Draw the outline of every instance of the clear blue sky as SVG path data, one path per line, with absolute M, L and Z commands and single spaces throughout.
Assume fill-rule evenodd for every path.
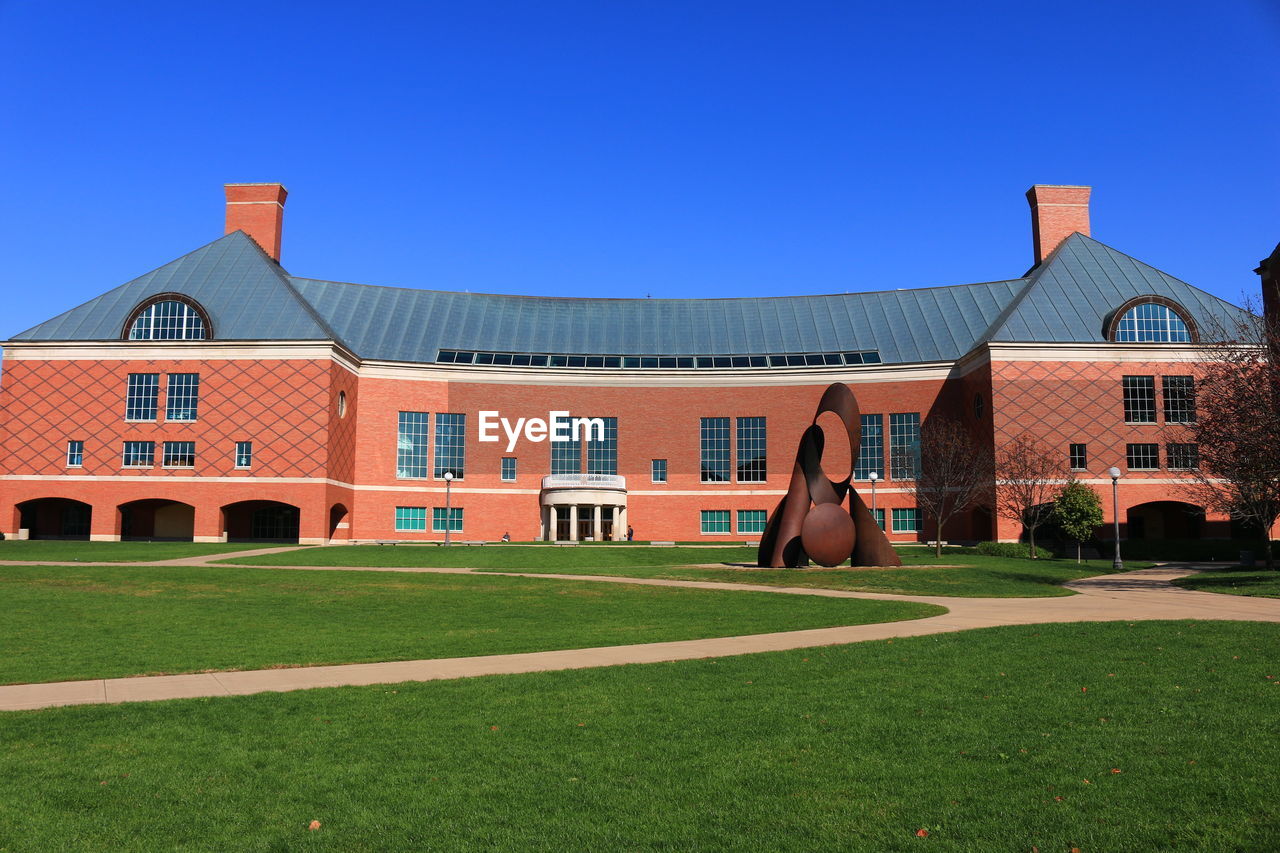
M 1029 215 L 1023 192 L 1033 183 L 1091 184 L 1094 237 L 1234 302 L 1258 286 L 1251 269 L 1280 239 L 1279 0 L 1039 3 L 725 2 L 588 2 L 108 3 L 0 0 L 1 336 L 9 336 L 221 236 L 224 182 L 281 180 L 289 189 L 282 264 L 296 275 L 390 285 L 531 294 L 676 297 L 798 294 L 916 287 L 1017 277 L 1032 263 Z

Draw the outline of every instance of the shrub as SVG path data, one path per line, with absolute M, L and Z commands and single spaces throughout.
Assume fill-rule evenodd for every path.
M 1010 558 L 1030 558 L 1030 544 L 1023 543 L 981 542 L 975 547 L 974 552 L 981 555 Z

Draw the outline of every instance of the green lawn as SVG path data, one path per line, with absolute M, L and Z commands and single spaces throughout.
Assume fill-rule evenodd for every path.
M 1073 560 L 1045 558 L 1037 560 L 980 556 L 959 548 L 946 551 L 940 561 L 947 567 L 933 566 L 940 560 L 924 548 L 899 549 L 905 565 L 902 569 L 844 569 L 760 570 L 739 567 L 755 565 L 755 550 L 737 546 L 718 548 L 563 548 L 504 546 L 450 548 L 407 546 L 354 546 L 305 549 L 246 559 L 256 565 L 334 565 L 398 567 L 465 567 L 483 570 L 612 575 L 842 589 L 897 594 L 997 597 L 1042 597 L 1074 594 L 1060 585 L 1066 581 L 1111 572 L 1110 560 L 1096 560 L 1077 565 Z M 1146 568 L 1150 563 L 1129 563 L 1129 569 Z M 730 564 L 707 568 L 705 564 Z
M 0 540 L 0 561 L 25 561 L 69 563 L 78 562 L 130 562 L 164 560 L 284 546 L 267 543 L 233 543 L 147 542 L 103 542 L 44 540 Z
M 1280 598 L 1280 571 L 1251 569 L 1247 570 L 1211 570 L 1174 580 L 1175 585 L 1199 591 L 1274 598 Z
M 1162 622 L 1024 626 L 726 659 L 414 684 L 114 706 L 87 706 L 0 715 L 0 850 L 317 849 L 1030 851 L 1273 850 L 1280 846 L 1280 674 L 1274 669 L 1280 624 Z
M 733 545 L 718 547 L 668 547 L 610 546 L 603 544 L 562 547 L 501 544 L 497 545 L 444 547 L 415 545 L 380 546 L 374 545 L 314 547 L 238 560 L 231 559 L 218 561 L 257 565 L 300 566 L 411 567 L 507 568 L 557 570 L 565 566 L 584 568 L 627 568 L 641 566 L 663 566 L 729 562 L 755 564 L 755 550 Z
M 132 675 L 480 655 L 664 641 L 910 619 L 946 612 L 941 608 L 907 602 L 885 602 L 486 576 L 351 572 L 272 571 L 229 567 L 180 567 L 0 566 L 0 617 L 4 654 L 0 656 L 0 684 Z

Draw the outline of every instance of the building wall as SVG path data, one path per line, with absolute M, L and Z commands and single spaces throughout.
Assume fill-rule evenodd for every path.
M 269 344 L 233 349 L 212 345 L 131 344 L 12 345 L 6 355 L 0 414 L 0 528 L 11 536 L 20 530 L 19 503 L 40 498 L 68 498 L 92 505 L 91 536 L 104 540 L 121 535 L 121 506 L 136 501 L 173 501 L 194 507 L 194 537 L 214 541 L 230 532 L 225 507 L 244 501 L 278 501 L 298 507 L 303 541 L 438 540 L 444 535 L 430 531 L 430 510 L 444 505 L 445 481 L 396 477 L 398 412 L 418 411 L 434 414 L 444 412 L 466 414 L 466 471 L 450 488 L 450 505 L 465 510 L 460 539 L 534 539 L 542 533 L 541 478 L 550 473 L 551 443 L 519 439 L 515 447 L 478 441 L 479 411 L 496 411 L 506 418 L 547 418 L 550 411 L 618 419 L 618 473 L 627 480 L 627 520 L 640 540 L 755 541 L 759 534 L 736 532 L 736 510 L 772 510 L 788 486 L 798 443 L 826 386 L 835 380 L 850 384 L 864 413 L 885 415 L 885 473 L 888 469 L 888 414 L 918 412 L 925 418 L 947 416 L 966 424 L 989 457 L 1010 437 L 1027 430 L 1066 456 L 1069 442 L 1088 443 L 1090 469 L 1077 475 L 1103 493 L 1110 520 L 1107 466 L 1123 463 L 1126 442 L 1151 441 L 1164 445 L 1176 439 L 1176 426 L 1124 424 L 1120 376 L 1192 374 L 1188 348 L 1087 350 L 1004 347 L 972 354 L 957 365 L 712 373 L 549 371 L 358 363 L 329 344 L 309 349 Z M 703 417 L 728 417 L 736 455 L 736 418 L 766 417 L 769 473 L 764 483 L 701 483 L 698 428 Z M 1121 484 L 1121 513 L 1146 501 L 1187 500 L 1179 474 L 1165 471 L 1127 473 Z M 123 414 L 128 373 L 161 373 L 158 419 L 153 423 L 127 423 Z M 199 415 L 195 423 L 170 423 L 163 418 L 168 373 L 200 373 Z M 828 414 L 819 421 L 827 433 L 824 467 L 836 479 L 848 473 L 853 457 L 838 420 Z M 958 515 L 942 532 L 946 539 L 991 538 L 992 519 L 980 510 Z M 165 469 L 158 458 L 164 440 L 196 441 L 197 459 L 194 469 Z M 155 440 L 158 456 L 152 469 L 122 468 L 121 451 L 124 440 Z M 913 507 L 907 484 L 883 479 L 875 489 L 877 509 Z M 397 506 L 426 507 L 429 528 L 421 533 L 395 530 Z M 703 535 L 701 510 L 730 510 L 730 534 Z M 234 443 L 254 441 L 254 465 L 248 471 L 234 468 Z M 84 466 L 66 467 L 66 441 L 85 441 Z M 928 521 L 919 534 L 889 532 L 895 542 L 932 538 L 936 531 Z M 667 459 L 668 482 L 651 483 L 651 459 Z M 1001 518 L 993 531 L 1001 539 L 1017 539 L 1020 526 Z M 517 481 L 501 481 L 501 458 L 517 458 Z M 145 528 L 158 507 L 139 505 L 132 522 Z M 872 490 L 866 481 L 855 484 L 869 504 Z

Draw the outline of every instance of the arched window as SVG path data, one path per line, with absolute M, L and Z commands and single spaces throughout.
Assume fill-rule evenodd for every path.
M 1130 342 L 1189 343 L 1196 341 L 1196 330 L 1194 324 L 1172 301 L 1156 297 L 1146 297 L 1126 304 L 1117 311 L 1111 325 L 1110 340 L 1117 342 Z
M 124 337 L 129 340 L 203 340 L 210 336 L 210 325 L 203 311 L 195 304 L 171 294 L 166 294 L 145 302 L 135 311 L 127 325 Z

